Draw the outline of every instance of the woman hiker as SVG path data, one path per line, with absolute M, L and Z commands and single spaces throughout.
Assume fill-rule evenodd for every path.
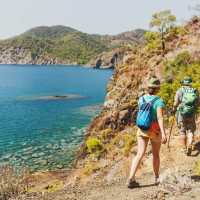
M 138 104 L 139 108 L 138 116 L 142 109 L 141 105 L 147 104 L 151 107 L 149 112 L 152 118 L 148 129 L 141 126 L 139 126 L 137 133 L 137 138 L 138 146 L 137 155 L 133 158 L 130 173 L 130 175 L 128 179 L 127 186 L 129 188 L 139 187 L 139 183 L 135 181 L 135 176 L 142 159 L 143 158 L 146 151 L 149 140 L 150 140 L 152 146 L 153 162 L 153 168 L 155 176 L 155 184 L 159 184 L 159 180 L 160 158 L 160 154 L 159 156 L 160 151 L 161 143 L 165 144 L 167 141 L 166 133 L 165 132 L 163 116 L 163 111 L 165 106 L 163 101 L 160 97 L 156 95 L 158 92 L 160 88 L 160 81 L 156 77 L 152 77 L 148 82 L 148 93 L 139 98 Z M 140 118 L 138 124 L 142 125 L 140 123 Z M 137 115 L 137 119 L 138 121 L 138 117 Z M 138 126 L 137 122 L 136 123 Z

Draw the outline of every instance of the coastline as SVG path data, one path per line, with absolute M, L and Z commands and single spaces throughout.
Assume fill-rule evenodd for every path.
M 7 63 L 7 64 L 0 63 L 0 67 L 3 66 L 17 66 L 21 67 L 19 66 L 28 67 L 67 67 L 82 68 L 93 69 L 108 70 L 106 69 L 111 70 L 115 68 L 107 66 L 102 66 L 99 68 L 98 68 L 94 66 L 84 65 L 76 64 L 72 63 L 74 64 L 25 64 L 15 63 L 11 64 Z

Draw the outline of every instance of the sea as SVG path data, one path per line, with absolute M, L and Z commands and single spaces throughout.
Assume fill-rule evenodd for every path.
M 0 166 L 8 165 L 20 169 L 27 168 L 32 171 L 45 170 L 53 170 L 70 167 L 75 157 L 75 153 L 81 144 L 83 140 L 86 128 L 94 117 L 100 112 L 106 93 L 106 86 L 114 70 L 102 70 L 80 67 L 82 66 L 61 66 L 57 65 L 53 66 L 23 65 L 0 65 Z

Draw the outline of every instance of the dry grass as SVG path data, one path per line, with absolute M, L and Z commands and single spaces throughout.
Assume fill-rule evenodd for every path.
M 130 134 L 125 132 L 120 134 L 116 134 L 118 135 L 112 140 L 113 145 L 117 146 L 120 150 L 122 154 L 122 155 L 126 156 L 130 156 L 129 155 L 131 152 L 132 147 L 133 147 L 136 142 L 136 135 L 134 134 Z
M 100 171 L 100 166 L 99 168 L 98 163 L 90 161 L 88 161 L 85 165 L 83 169 L 83 174 L 87 176 L 88 176 L 98 171 L 99 169 Z
M 0 200 L 7 200 L 11 198 L 14 198 L 21 194 L 24 194 L 28 189 L 28 183 L 26 182 L 26 178 L 28 174 L 25 172 L 18 173 L 12 168 L 8 166 L 2 166 L 4 167 L 0 167 Z
M 197 160 L 194 171 L 199 177 L 200 175 L 200 159 L 198 162 Z

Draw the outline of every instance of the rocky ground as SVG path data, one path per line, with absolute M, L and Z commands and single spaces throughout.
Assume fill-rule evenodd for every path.
M 35 175 L 36 179 L 32 178 L 32 182 L 33 186 L 29 194 L 18 198 L 27 200 L 31 199 L 40 200 L 38 199 L 59 200 L 63 199 L 70 200 L 98 200 L 102 199 L 109 200 L 139 200 L 143 199 L 152 200 L 188 200 L 190 199 L 199 200 L 200 184 L 200 176 L 196 175 L 194 171 L 195 165 L 200 158 L 200 138 L 196 138 L 195 149 L 190 157 L 188 157 L 181 152 L 178 143 L 178 136 L 176 135 L 172 137 L 170 145 L 170 150 L 164 145 L 162 146 L 161 155 L 161 183 L 158 187 L 154 185 L 154 178 L 152 170 L 152 157 L 150 145 L 149 145 L 146 157 L 137 175 L 137 179 L 140 183 L 140 187 L 135 189 L 128 189 L 125 185 L 129 169 L 131 158 L 131 156 L 125 159 L 119 161 L 104 175 L 97 173 L 88 179 L 86 177 L 81 180 L 74 181 L 75 179 L 73 171 L 71 175 L 66 171 L 56 173 L 40 174 Z M 34 183 L 38 183 L 35 186 Z

